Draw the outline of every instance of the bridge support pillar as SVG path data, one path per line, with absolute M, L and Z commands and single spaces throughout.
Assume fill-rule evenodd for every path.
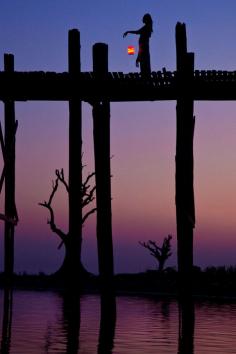
M 68 281 L 72 280 L 72 284 L 75 276 L 81 275 L 81 255 L 82 233 L 82 200 L 81 196 L 82 176 L 82 102 L 77 96 L 76 90 L 75 89 L 69 101 L 69 235 L 67 248 L 70 255 L 69 258 L 69 272 L 72 279 L 67 279 Z M 76 28 L 69 31 L 68 59 L 69 73 L 72 79 L 76 81 L 76 76 L 81 72 L 80 47 L 80 33 Z
M 5 245 L 4 256 L 4 268 L 5 278 L 8 284 L 11 282 L 14 270 L 14 236 L 15 224 L 17 221 L 17 215 L 15 203 L 15 136 L 17 128 L 17 122 L 15 119 L 15 106 L 14 101 L 8 99 L 4 101 L 5 123 L 5 137 L 3 149 L 4 165 L 5 185 L 5 213 L 6 221 L 5 219 L 4 238 Z M 5 72 L 14 72 L 14 56 L 11 54 L 4 54 L 4 66 Z
M 177 244 L 179 283 L 180 294 L 185 295 L 191 294 L 191 286 L 193 263 L 193 229 L 195 225 L 194 187 L 193 186 L 193 145 L 195 118 L 193 115 L 194 106 L 192 88 L 193 90 L 194 60 L 194 53 L 187 53 L 187 45 L 185 25 L 178 23 L 176 27 L 177 70 L 177 76 L 178 94 L 176 111 L 177 117 L 176 157 L 176 206 L 177 228 Z
M 99 271 L 102 290 L 112 290 L 113 278 L 114 273 L 113 256 L 112 227 L 111 196 L 111 178 L 110 155 L 110 102 L 105 99 L 101 101 L 93 102 L 93 115 L 94 137 L 95 174 L 96 184 L 97 221 L 97 235 L 98 255 Z M 108 46 L 103 43 L 96 43 L 93 47 L 93 68 L 97 82 L 102 85 L 105 78 L 108 72 Z

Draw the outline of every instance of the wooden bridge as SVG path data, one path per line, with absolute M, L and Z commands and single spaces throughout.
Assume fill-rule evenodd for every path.
M 67 72 L 62 73 L 48 72 L 0 72 L 0 100 L 11 99 L 15 101 L 39 100 L 62 101 L 68 101 L 72 95 L 83 101 L 88 102 L 100 101 L 106 99 L 112 102 L 176 100 L 177 100 L 179 95 L 179 90 L 178 75 L 177 71 L 171 72 L 164 69 L 162 71 L 152 72 L 149 78 L 143 77 L 141 73 L 108 72 L 101 78 L 97 77 L 96 72 L 81 72 L 76 75 L 72 75 Z M 189 93 L 194 100 L 204 101 L 215 100 L 236 100 L 236 71 L 208 70 L 194 70 L 191 88 Z
M 113 282 L 113 260 L 111 204 L 110 137 L 110 102 L 176 100 L 176 127 L 177 131 L 176 148 L 176 208 L 179 279 L 182 292 L 187 293 L 190 289 L 193 261 L 193 230 L 195 226 L 194 188 L 193 181 L 193 145 L 195 118 L 194 113 L 194 100 L 236 100 L 236 71 L 222 71 L 208 70 L 204 71 L 194 70 L 194 54 L 187 51 L 187 42 L 185 25 L 178 23 L 176 27 L 176 53 L 177 63 L 175 72 L 171 72 L 164 69 L 145 76 L 141 73 L 108 72 L 108 45 L 99 42 L 93 46 L 93 72 L 81 72 L 80 55 L 80 35 L 78 30 L 69 30 L 69 54 L 68 58 L 69 68 L 68 72 L 63 73 L 47 72 L 14 72 L 14 56 L 5 54 L 5 70 L 0 73 L 0 100 L 4 101 L 5 111 L 5 137 L 0 129 L 0 139 L 5 165 L 0 182 L 0 192 L 5 178 L 5 273 L 9 279 L 13 273 L 14 259 L 14 229 L 17 218 L 15 202 L 15 137 L 17 126 L 15 118 L 14 102 L 32 100 L 69 101 L 69 229 L 71 253 L 72 257 L 80 257 L 81 247 L 81 223 L 77 222 L 82 218 L 81 190 L 82 180 L 82 114 L 81 105 L 82 101 L 90 103 L 93 111 L 95 175 L 96 179 L 97 228 L 99 271 L 104 288 Z

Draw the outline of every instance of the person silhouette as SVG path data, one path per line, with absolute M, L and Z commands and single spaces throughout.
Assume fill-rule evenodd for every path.
M 149 44 L 149 40 L 153 31 L 153 23 L 151 15 L 147 13 L 147 14 L 144 15 L 142 20 L 144 24 L 144 26 L 138 30 L 136 30 L 128 31 L 124 32 L 123 37 L 125 37 L 129 34 L 133 34 L 140 35 L 139 40 L 139 48 L 138 55 L 136 61 L 136 65 L 138 68 L 140 64 L 140 68 L 141 74 L 148 75 L 150 75 L 151 71 L 150 59 Z

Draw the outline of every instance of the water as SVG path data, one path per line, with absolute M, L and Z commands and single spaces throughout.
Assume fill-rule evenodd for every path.
M 102 300 L 96 295 L 81 296 L 80 302 L 76 296 L 44 291 L 14 291 L 12 298 L 12 312 L 11 308 L 11 293 L 6 293 L 0 290 L 0 328 L 1 340 L 0 345 L 2 354 L 41 354 L 45 353 L 90 354 L 157 354 L 227 354 L 236 353 L 236 303 L 221 303 L 199 302 L 194 304 L 185 304 L 181 311 L 177 302 L 168 300 L 164 301 L 153 298 L 122 296 L 109 300 Z

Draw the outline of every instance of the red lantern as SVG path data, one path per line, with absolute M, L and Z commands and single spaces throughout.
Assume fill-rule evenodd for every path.
M 134 55 L 135 54 L 135 50 L 134 46 L 128 46 L 127 51 L 128 55 Z

